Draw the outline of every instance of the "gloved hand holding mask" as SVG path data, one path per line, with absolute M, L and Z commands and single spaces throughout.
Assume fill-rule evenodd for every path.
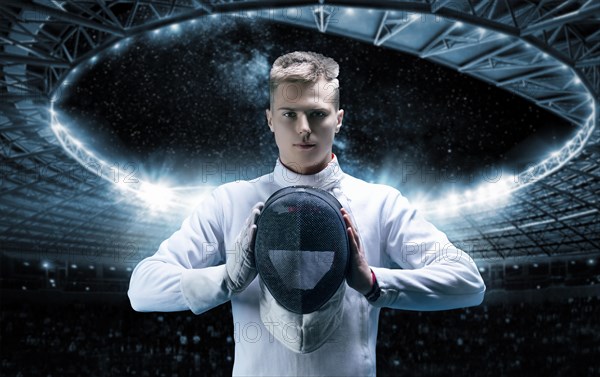
M 227 252 L 226 265 L 226 275 L 225 279 L 228 289 L 234 294 L 242 291 L 253 281 L 257 274 L 253 248 L 256 231 L 256 222 L 264 206 L 264 202 L 259 202 L 253 207 L 250 215 L 246 221 L 234 244 L 235 250 Z

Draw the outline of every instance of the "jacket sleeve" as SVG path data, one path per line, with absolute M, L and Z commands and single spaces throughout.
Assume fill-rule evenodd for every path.
M 446 235 L 426 220 L 422 216 L 399 192 L 395 191 L 386 200 L 384 213 L 388 212 L 382 220 L 383 251 L 392 263 L 400 268 L 371 267 L 381 288 L 381 296 L 372 304 L 376 306 L 410 310 L 444 310 L 479 305 L 483 300 L 486 287 L 475 263 L 467 253 L 454 246 L 448 239 Z
M 216 189 L 195 208 L 192 214 L 183 221 L 181 228 L 160 244 L 159 248 L 155 254 L 140 261 L 132 273 L 128 294 L 133 309 L 137 311 L 173 311 L 190 310 L 197 315 L 230 300 L 230 294 L 225 284 L 224 277 L 226 272 L 224 263 L 225 257 L 222 224 L 222 211 Z

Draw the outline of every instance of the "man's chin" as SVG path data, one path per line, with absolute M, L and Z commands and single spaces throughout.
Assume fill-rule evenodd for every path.
M 329 153 L 321 157 L 323 158 L 316 158 L 308 156 L 294 156 L 294 158 L 286 161 L 280 159 L 285 167 L 291 170 L 300 174 L 314 174 L 324 169 L 331 160 L 331 158 L 327 159 L 326 157 L 332 155 Z

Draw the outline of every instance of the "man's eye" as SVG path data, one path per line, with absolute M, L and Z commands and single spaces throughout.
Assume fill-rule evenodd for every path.
M 293 112 L 286 112 L 288 113 L 283 113 L 283 116 L 286 117 L 292 118 L 296 116 L 297 115 Z
M 311 114 L 315 117 L 319 117 L 321 118 L 326 116 L 327 114 L 323 112 L 317 111 L 319 112 L 314 112 Z

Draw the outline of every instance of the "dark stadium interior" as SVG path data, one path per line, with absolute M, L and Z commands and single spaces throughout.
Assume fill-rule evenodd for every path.
M 123 295 L 112 299 L 52 301 L 37 298 L 5 300 L 1 316 L 2 346 L 1 367 L 3 376 L 196 376 L 231 376 L 235 337 L 244 335 L 243 327 L 234 332 L 229 305 L 223 305 L 199 316 L 187 312 L 165 313 L 136 313 L 131 310 Z M 419 312 L 382 310 L 377 351 L 378 374 L 384 376 L 410 375 L 415 376 L 524 376 L 528 375 L 591 376 L 600 374 L 597 357 L 600 352 L 600 329 L 596 319 L 600 314 L 600 300 L 597 295 L 534 303 L 527 303 L 515 298 L 471 308 L 440 312 Z
M 229 303 L 197 316 L 190 312 L 158 313 L 138 313 L 133 311 L 125 294 L 131 271 L 94 263 L 87 266 L 57 265 L 45 268 L 38 259 L 26 261 L 2 258 L 1 364 L 3 376 L 48 376 L 226 376 L 231 374 L 236 337 L 254 333 L 233 322 Z M 440 312 L 424 312 L 381 310 L 377 354 L 378 374 L 384 376 L 410 375 L 415 376 L 452 376 L 600 375 L 600 366 L 594 361 L 600 353 L 600 325 L 596 319 L 600 316 L 600 257 L 585 257 L 548 261 L 529 260 L 521 264 L 480 264 L 489 293 L 481 306 Z

